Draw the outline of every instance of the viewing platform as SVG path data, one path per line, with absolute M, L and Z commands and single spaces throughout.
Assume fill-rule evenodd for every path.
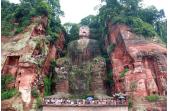
M 84 106 L 82 107 L 89 106 L 87 107 L 92 106 L 102 106 L 100 107 L 105 106 L 128 106 L 128 104 L 127 100 L 123 100 L 125 99 L 121 100 L 107 99 L 96 99 L 92 100 L 80 99 L 65 99 L 61 98 L 63 99 L 57 98 L 45 98 L 43 102 L 43 106 L 55 106 L 53 107 L 58 106 L 63 107 L 67 106 L 72 107 L 78 106 L 80 107 Z
M 97 111 L 95 110 L 100 111 L 128 111 L 128 104 L 127 100 L 122 100 L 106 99 L 97 99 L 93 100 L 77 99 L 66 99 L 50 98 L 45 98 L 43 104 L 43 111 Z

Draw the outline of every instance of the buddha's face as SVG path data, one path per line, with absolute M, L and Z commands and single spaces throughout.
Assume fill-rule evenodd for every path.
M 83 27 L 80 27 L 79 34 L 80 37 L 89 37 L 90 31 L 89 27 L 85 26 L 81 26 Z

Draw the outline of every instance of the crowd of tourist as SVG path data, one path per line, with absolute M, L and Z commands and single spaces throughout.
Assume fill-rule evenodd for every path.
M 75 99 L 59 98 L 44 98 L 44 105 L 127 105 L 127 101 L 124 99 L 94 99 L 90 100 L 84 99 Z

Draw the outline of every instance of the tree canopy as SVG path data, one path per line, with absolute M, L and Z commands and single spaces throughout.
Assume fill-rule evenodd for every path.
M 146 8 L 143 8 L 142 4 L 142 0 L 101 0 L 101 1 L 106 3 L 106 5 L 103 5 L 99 10 L 99 14 L 96 16 L 90 15 L 86 17 L 81 20 L 80 24 L 84 25 L 88 25 L 92 30 L 96 30 L 95 32 L 91 31 L 92 36 L 93 35 L 98 34 L 100 35 L 96 35 L 95 39 L 101 40 L 101 38 L 104 38 L 107 34 L 108 27 L 108 23 L 117 24 L 125 24 L 131 27 L 133 31 L 137 34 L 143 35 L 143 36 L 147 37 L 160 36 L 161 39 L 165 42 L 166 42 L 166 20 L 162 20 L 165 19 L 166 19 L 163 10 L 157 10 L 154 6 L 150 6 Z
M 67 32 L 69 28 L 67 41 L 69 41 L 77 39 L 78 35 L 78 29 L 80 25 L 87 25 L 90 27 L 91 33 L 91 38 L 93 39 L 102 40 L 107 34 L 108 27 L 108 23 L 117 24 L 125 24 L 131 27 L 132 31 L 133 31 L 137 34 L 140 34 L 146 37 L 159 36 L 165 43 L 167 40 L 166 30 L 166 25 L 167 21 L 163 10 L 157 10 L 154 6 L 146 7 L 148 8 L 143 8 L 142 4 L 142 0 L 101 0 L 101 4 L 103 2 L 107 3 L 99 9 L 99 14 L 95 16 L 94 15 L 90 15 L 82 19 L 80 23 L 78 24 L 71 23 L 67 23 L 63 26 L 66 28 L 67 26 Z M 63 28 L 61 24 L 59 16 L 61 16 L 65 13 L 62 12 L 60 8 L 59 0 L 20 0 L 21 4 L 15 4 L 11 3 L 10 4 L 8 0 L 2 0 L 1 2 L 2 22 L 2 35 L 4 35 L 11 36 L 23 31 L 23 30 L 26 26 L 30 24 L 30 18 L 34 16 L 47 16 L 48 18 L 48 26 L 46 32 L 47 35 L 50 35 L 51 39 L 49 40 L 53 41 L 55 40 Z
M 30 21 L 31 17 L 38 16 L 47 16 L 48 18 L 48 26 L 46 32 L 46 34 L 50 36 L 52 41 L 56 39 L 58 35 L 59 32 L 63 29 L 60 21 L 59 16 L 64 14 L 63 11 L 60 10 L 60 7 L 59 0 L 20 0 L 20 4 L 16 4 L 10 3 L 6 0 L 2 0 L 1 2 L 2 6 L 1 10 L 2 14 L 2 35 L 11 36 L 23 31 L 24 28 L 30 24 Z M 12 32 L 14 33 L 11 33 Z
M 72 23 L 66 23 L 63 25 L 67 33 L 66 40 L 66 44 L 70 42 L 70 41 L 77 40 L 79 37 L 79 32 L 80 24 Z

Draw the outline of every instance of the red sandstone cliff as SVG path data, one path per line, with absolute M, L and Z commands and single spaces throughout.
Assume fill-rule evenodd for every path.
M 51 61 L 56 59 L 60 57 L 60 50 L 61 52 L 64 48 L 64 41 L 65 43 L 64 33 L 60 33 L 59 37 L 55 43 L 55 44 L 50 45 L 48 46 L 49 50 L 49 52 L 44 63 L 43 67 L 41 71 L 41 73 L 45 74 L 49 74 L 48 73 L 50 67 L 50 63 Z
M 45 27 L 48 25 L 47 17 L 35 17 L 33 18 L 32 19 L 32 23 L 21 33 L 13 37 L 9 38 L 3 37 L 1 38 L 2 42 L 2 52 L 1 57 L 2 57 L 1 61 L 2 69 L 1 68 L 2 75 L 7 74 L 11 74 L 16 77 L 15 86 L 21 93 L 22 100 L 28 104 L 31 102 L 31 91 L 32 87 L 38 84 L 39 80 L 38 75 L 40 75 L 47 74 L 50 66 L 50 62 L 54 59 L 60 57 L 59 51 L 57 50 L 63 50 L 64 46 L 65 39 L 64 38 L 64 33 L 61 32 L 59 37 L 55 43 L 55 44 L 51 45 L 46 43 Z
M 110 54 L 110 59 L 112 64 L 113 74 L 113 79 L 115 82 L 113 93 L 117 92 L 121 92 L 126 93 L 135 97 L 140 97 L 144 98 L 146 96 L 154 94 L 157 94 L 161 96 L 166 96 L 167 92 L 167 71 L 166 73 L 167 65 L 167 52 L 166 48 L 161 45 L 141 39 L 136 35 L 130 31 L 130 30 L 127 26 L 121 25 L 116 25 L 114 26 L 110 26 L 109 30 L 110 34 L 106 41 L 106 43 L 115 45 L 115 47 Z M 129 70 L 122 76 L 122 73 L 127 69 Z

